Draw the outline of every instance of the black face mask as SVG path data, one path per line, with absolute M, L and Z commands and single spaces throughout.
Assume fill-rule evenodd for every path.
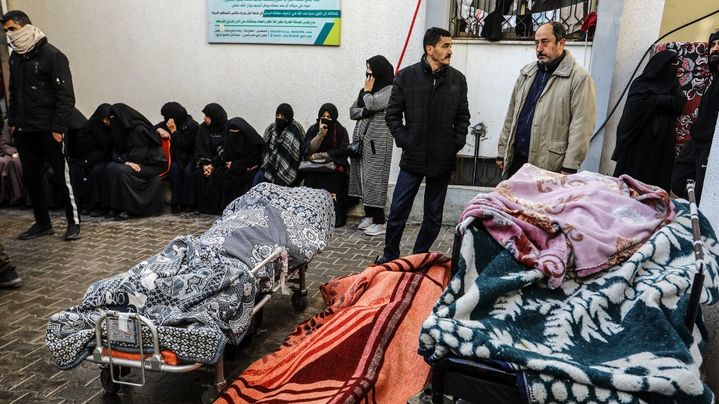
M 319 121 L 319 125 L 326 125 L 329 132 L 331 132 L 334 130 L 335 126 L 335 122 L 331 120 L 323 118 L 319 118 L 318 121 Z
M 280 133 L 287 127 L 289 123 L 287 119 L 283 118 L 276 118 L 275 122 L 278 134 L 279 133 Z

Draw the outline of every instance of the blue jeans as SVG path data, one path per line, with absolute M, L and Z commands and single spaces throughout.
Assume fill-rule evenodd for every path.
M 400 171 L 394 191 L 386 229 L 385 246 L 383 256 L 385 260 L 392 260 L 400 257 L 400 243 L 413 203 L 422 181 L 425 177 L 421 175 L 416 175 L 400 169 Z M 438 177 L 426 177 L 426 185 L 424 199 L 424 208 L 422 224 L 413 249 L 413 253 L 427 253 L 436 239 L 441 228 L 444 204 L 451 173 L 448 173 Z
M 268 182 L 266 178 L 265 177 L 265 170 L 261 168 L 256 172 L 252 182 L 252 187 L 260 183 L 267 182 Z

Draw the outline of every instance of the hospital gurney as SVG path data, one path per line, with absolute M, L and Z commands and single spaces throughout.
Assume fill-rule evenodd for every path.
M 224 386 L 223 356 L 226 344 L 239 345 L 246 342 L 261 319 L 262 308 L 276 291 L 289 294 L 289 278 L 297 278 L 298 287 L 293 290 L 291 302 L 295 310 L 302 310 L 307 306 L 305 276 L 307 266 L 314 256 L 325 248 L 333 231 L 334 213 L 331 196 L 325 191 L 260 184 L 229 205 L 209 230 L 199 237 L 183 236 L 172 241 L 159 253 L 135 266 L 125 273 L 92 283 L 81 304 L 50 316 L 46 342 L 56 364 L 60 369 L 71 369 L 86 359 L 102 365 L 101 380 L 107 392 L 116 392 L 120 384 L 144 385 L 147 371 L 182 373 L 192 371 L 203 365 L 213 365 L 216 370 L 215 384 L 204 396 L 209 399 Z M 120 377 L 132 367 L 140 371 L 140 381 L 129 381 Z
M 558 401 L 557 396 L 550 398 L 540 396 L 527 398 L 528 386 L 526 378 L 522 378 L 522 367 L 508 361 L 462 357 L 458 355 L 450 354 L 434 362 L 432 369 L 432 403 L 442 403 L 449 396 L 466 402 L 517 403 L 525 401 L 540 402 L 545 400 Z M 687 311 L 682 321 L 688 330 L 695 330 L 702 295 L 705 272 L 708 264 L 704 252 L 706 248 L 702 239 L 699 216 L 693 196 L 693 182 L 688 185 L 690 200 L 688 211 L 690 215 L 683 214 L 684 218 L 691 216 L 691 233 L 687 235 L 693 243 L 694 264 L 696 268 L 692 280 L 691 271 L 686 272 L 689 278 L 689 292 L 686 305 L 678 308 Z M 456 233 L 453 247 L 452 272 L 457 273 L 462 243 L 462 234 Z M 698 402 L 707 398 L 706 390 L 704 395 L 698 390 L 695 398 L 682 397 L 683 401 Z M 656 391 L 637 391 L 640 398 L 651 401 Z M 572 402 L 579 399 L 570 392 L 562 401 Z M 638 373 L 641 366 L 651 369 L 651 363 L 634 363 Z M 475 222 L 466 230 L 474 232 L 482 225 Z M 675 365 L 664 362 L 665 369 L 672 369 Z M 622 400 L 631 400 L 631 396 L 625 394 Z M 606 395 L 605 400 L 616 400 Z M 715 241 L 712 241 L 715 249 L 711 252 L 716 253 Z M 682 243 L 686 247 L 690 247 L 690 243 Z M 715 281 L 711 278 L 712 288 Z M 713 267 L 711 273 L 715 276 Z

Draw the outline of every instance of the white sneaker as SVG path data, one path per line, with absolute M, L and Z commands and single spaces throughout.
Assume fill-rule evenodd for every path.
M 366 235 L 371 236 L 376 236 L 381 235 L 386 233 L 386 225 L 384 224 L 371 224 L 364 232 Z
M 360 230 L 366 230 L 372 223 L 372 218 L 368 217 L 366 217 L 358 224 L 357 229 Z

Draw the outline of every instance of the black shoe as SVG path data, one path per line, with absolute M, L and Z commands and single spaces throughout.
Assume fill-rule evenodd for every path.
M 177 205 L 171 205 L 171 213 L 173 214 L 177 214 L 181 212 L 183 210 Z
M 81 230 L 80 225 L 76 224 L 68 224 L 67 229 L 65 233 L 64 239 L 67 241 L 76 240 L 80 238 L 81 238 Z
M 28 230 L 20 234 L 19 237 L 20 240 L 28 240 L 47 235 L 55 234 L 51 224 L 41 225 L 34 223 Z
M 21 285 L 22 280 L 17 274 L 14 266 L 9 266 L 4 272 L 0 273 L 0 286 L 5 288 L 10 287 L 17 287 Z
M 377 255 L 373 262 L 376 265 L 381 265 L 391 261 L 392 260 L 387 259 L 383 256 Z
M 90 216 L 93 217 L 102 217 L 108 214 L 107 213 L 105 210 L 101 209 L 97 208 L 99 209 L 94 209 L 90 212 Z

